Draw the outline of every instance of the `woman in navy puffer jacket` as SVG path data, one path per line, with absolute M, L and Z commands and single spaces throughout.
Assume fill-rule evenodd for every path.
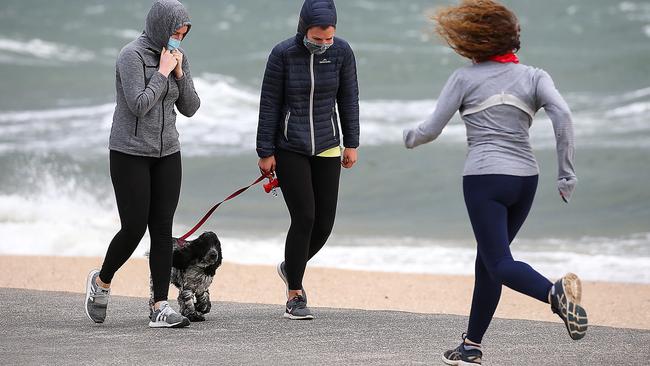
M 358 87 L 354 54 L 347 41 L 334 36 L 337 19 L 336 9 L 333 0 L 306 0 L 302 6 L 297 35 L 275 45 L 268 59 L 262 86 L 257 137 L 257 148 L 260 169 L 266 174 L 277 173 L 281 189 L 291 217 L 291 225 L 287 235 L 285 250 L 285 261 L 278 265 L 278 273 L 287 286 L 287 304 L 284 316 L 290 319 L 313 319 L 302 284 L 307 261 L 322 248 L 331 232 L 335 218 L 341 165 L 348 169 L 356 163 L 359 140 L 359 120 Z M 341 154 L 341 141 L 344 147 Z

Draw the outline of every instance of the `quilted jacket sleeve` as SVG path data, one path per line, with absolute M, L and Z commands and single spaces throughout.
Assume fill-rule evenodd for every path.
M 284 64 L 282 52 L 278 45 L 272 51 L 268 59 L 262 85 L 260 103 L 260 107 L 257 132 L 257 153 L 260 158 L 268 157 L 274 155 L 275 149 L 275 140 L 280 127 L 282 108 L 284 101 Z
M 347 52 L 340 73 L 340 82 L 337 97 L 338 108 L 340 116 L 341 127 L 343 132 L 343 145 L 348 148 L 357 148 L 359 145 L 359 136 L 360 132 L 359 121 L 359 92 L 355 57 L 352 50 L 348 45 Z

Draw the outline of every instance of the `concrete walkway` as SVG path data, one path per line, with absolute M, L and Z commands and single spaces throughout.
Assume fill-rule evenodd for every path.
M 107 364 L 290 365 L 441 365 L 440 353 L 450 347 L 456 346 L 467 321 L 467 317 L 398 312 L 319 308 L 312 309 L 317 317 L 314 321 L 289 321 L 282 318 L 283 306 L 233 303 L 214 303 L 206 322 L 193 324 L 185 329 L 148 329 L 147 299 L 124 297 L 112 297 L 106 323 L 97 325 L 87 319 L 83 309 L 83 294 L 0 288 L 0 365 L 45 364 L 69 365 L 74 364 Z M 562 325 L 555 323 L 495 319 L 484 341 L 484 365 L 644 365 L 650 362 L 650 331 L 597 327 L 591 327 L 584 340 L 571 341 Z

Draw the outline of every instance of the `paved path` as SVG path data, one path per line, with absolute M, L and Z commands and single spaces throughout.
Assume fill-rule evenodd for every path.
M 458 343 L 468 318 L 459 316 L 322 308 L 313 308 L 317 318 L 313 321 L 289 321 L 281 318 L 283 306 L 215 302 L 206 322 L 193 324 L 186 329 L 148 329 L 146 298 L 112 297 L 106 324 L 95 325 L 84 315 L 82 294 L 50 292 L 0 288 L 0 365 L 43 364 L 87 364 L 256 365 L 441 365 L 440 352 Z M 591 327 L 585 339 L 577 342 L 570 340 L 561 324 L 519 320 L 495 319 L 484 341 L 484 365 L 647 365 L 650 361 L 650 331 L 597 327 Z

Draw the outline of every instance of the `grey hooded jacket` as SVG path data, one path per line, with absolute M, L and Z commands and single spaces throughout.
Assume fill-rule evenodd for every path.
M 188 117 L 192 116 L 200 107 L 200 100 L 194 88 L 187 56 L 183 50 L 179 49 L 183 54 L 182 68 L 184 75 L 181 79 L 176 79 L 173 70 L 167 78 L 158 71 L 161 49 L 166 46 L 171 35 L 179 28 L 186 25 L 191 27 L 188 13 L 182 4 L 175 0 L 156 0 L 147 16 L 145 29 L 141 36 L 124 47 L 118 55 L 116 67 L 116 103 L 109 143 L 109 149 L 133 155 L 152 157 L 163 157 L 180 151 L 179 135 L 175 126 L 176 118 L 175 105 L 179 112 Z

